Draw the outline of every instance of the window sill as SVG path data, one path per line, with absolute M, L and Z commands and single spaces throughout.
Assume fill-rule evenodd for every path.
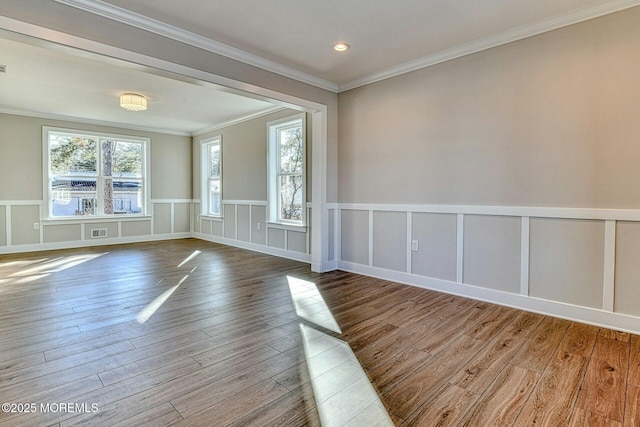
M 141 215 L 124 215 L 102 216 L 85 216 L 63 217 L 58 218 L 52 217 L 42 219 L 42 222 L 47 224 L 66 223 L 70 223 L 113 222 L 144 220 L 151 220 L 153 216 L 140 214 Z
M 306 232 L 309 227 L 305 224 L 295 224 L 278 222 L 268 221 L 267 220 L 266 224 L 268 228 L 281 229 L 300 232 Z
M 222 222 L 224 218 L 221 216 L 207 215 L 201 214 L 199 219 L 203 219 L 211 221 Z

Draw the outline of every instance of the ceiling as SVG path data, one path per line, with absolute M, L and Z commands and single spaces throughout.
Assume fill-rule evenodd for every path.
M 564 26 L 640 4 L 639 0 L 343 0 L 191 0 L 169 1 L 144 0 L 54 0 L 59 2 L 194 44 L 274 70 L 338 92 L 410 70 Z M 333 51 L 332 46 L 339 41 L 350 43 L 352 49 L 342 54 Z
M 60 3 L 156 33 L 336 92 L 342 91 L 529 36 L 640 4 L 640 0 L 361 0 L 191 0 L 171 1 L 143 0 L 53 0 Z M 0 73 L 0 111 L 65 119 L 74 119 L 122 127 L 191 135 L 244 118 L 257 116 L 280 108 L 267 100 L 251 98 L 225 88 L 6 32 L 0 32 L 0 65 L 7 65 L 8 73 Z M 149 108 L 143 112 L 129 112 L 118 107 L 118 96 L 125 92 L 137 92 L 148 98 Z M 331 48 L 338 41 L 348 42 L 352 48 L 343 54 Z
M 162 73 L 135 65 L 63 47 L 26 38 L 0 34 L 0 64 L 7 66 L 7 72 L 0 75 L 0 111 L 4 112 L 72 120 L 122 127 L 189 135 L 200 133 L 217 124 L 229 123 L 239 118 L 259 115 L 278 108 L 271 103 L 227 92 L 214 85 Z M 130 112 L 119 107 L 119 95 L 126 92 L 134 92 L 144 95 L 148 100 L 148 110 L 141 112 Z

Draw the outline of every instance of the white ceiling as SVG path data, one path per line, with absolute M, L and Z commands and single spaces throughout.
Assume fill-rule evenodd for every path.
M 0 111 L 4 112 L 72 120 L 129 128 L 150 130 L 188 135 L 197 134 L 216 125 L 259 114 L 279 108 L 271 103 L 234 94 L 213 85 L 165 74 L 120 61 L 22 37 L 14 37 L 0 34 L 0 65 L 7 65 L 7 74 L 0 73 Z M 119 107 L 119 95 L 126 92 L 140 93 L 148 99 L 148 110 L 141 112 L 130 112 Z
M 328 83 L 323 86 L 341 91 L 384 77 L 570 24 L 640 4 L 638 0 L 322 0 L 191 0 L 169 1 L 145 0 L 55 0 L 63 3 L 149 30 L 167 34 L 206 46 L 208 41 L 215 42 L 209 46 L 247 61 L 246 53 L 255 56 L 254 60 L 271 68 L 281 66 L 285 74 L 305 73 L 313 83 L 314 77 Z M 332 50 L 333 43 L 343 40 L 352 46 L 348 52 L 340 54 Z
M 639 0 L 238 0 L 54 0 L 61 3 L 169 37 L 324 88 L 338 92 L 484 49 L 640 4 Z M 0 65 L 8 65 L 8 73 L 0 75 L 0 111 L 81 119 L 85 121 L 184 134 L 196 134 L 217 125 L 260 114 L 278 108 L 266 100 L 251 99 L 215 86 L 15 35 L 0 32 Z M 128 112 L 118 107 L 118 95 L 129 90 L 148 97 L 149 109 L 144 112 Z M 346 41 L 353 47 L 343 55 L 332 50 L 336 41 Z

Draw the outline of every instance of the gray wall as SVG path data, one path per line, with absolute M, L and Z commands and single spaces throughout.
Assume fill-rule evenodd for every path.
M 640 235 L 640 121 L 637 117 L 640 104 L 640 7 L 635 7 L 341 93 L 338 100 L 340 113 L 338 182 L 340 227 L 336 227 L 340 268 L 420 285 L 599 324 L 640 332 L 636 317 L 640 317 L 640 287 L 639 283 Z M 412 252 L 410 239 L 418 241 L 419 249 Z
M 640 99 L 640 48 L 640 7 L 556 30 L 339 94 L 340 127 L 339 132 L 339 201 L 351 203 L 411 203 L 624 208 L 640 208 L 640 168 L 636 167 L 640 154 L 640 121 L 636 118 Z
M 61 247 L 85 244 L 89 242 L 92 229 L 107 228 L 107 237 L 112 242 L 131 237 L 158 235 L 172 236 L 176 233 L 190 233 L 191 185 L 192 137 L 180 136 L 48 119 L 6 114 L 0 114 L 0 230 L 0 252 L 27 249 L 36 250 L 41 246 L 57 244 Z M 46 207 L 43 195 L 42 134 L 43 126 L 93 131 L 150 138 L 150 196 L 152 201 L 147 218 L 133 221 L 126 218 L 113 218 L 99 222 L 81 218 L 73 219 L 74 224 L 63 224 L 53 221 L 42 221 Z M 10 242 L 5 231 L 7 225 L 10 232 Z M 40 224 L 41 230 L 34 229 L 34 223 Z
M 222 197 L 225 202 L 222 219 L 200 217 L 199 204 L 194 211 L 195 231 L 203 233 L 200 237 L 208 238 L 225 243 L 245 245 L 254 249 L 267 250 L 274 248 L 299 259 L 301 254 L 308 255 L 309 251 L 307 242 L 310 232 L 310 215 L 307 219 L 309 228 L 282 227 L 268 223 L 267 212 L 267 190 L 268 184 L 267 163 L 268 137 L 267 122 L 299 114 L 297 110 L 286 109 L 211 131 L 193 138 L 193 178 L 192 182 L 194 198 L 198 200 L 201 196 L 201 142 L 213 137 L 221 136 L 222 144 Z M 311 200 L 311 167 L 312 159 L 311 114 L 306 114 L 307 200 Z
M 22 0 L 2 0 L 2 14 L 8 17 L 59 31 L 127 50 L 143 54 L 214 74 L 319 103 L 327 106 L 327 198 L 329 202 L 337 201 L 337 94 L 219 55 L 114 21 L 48 0 L 31 0 L 27 8 Z

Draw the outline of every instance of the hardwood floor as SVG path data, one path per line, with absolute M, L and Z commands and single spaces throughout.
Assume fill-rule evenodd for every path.
M 143 425 L 264 426 L 369 425 L 552 426 L 640 426 L 640 337 L 344 272 L 313 274 L 305 264 L 192 239 L 183 240 L 0 256 L 0 403 L 14 403 L 0 413 L 0 426 Z

